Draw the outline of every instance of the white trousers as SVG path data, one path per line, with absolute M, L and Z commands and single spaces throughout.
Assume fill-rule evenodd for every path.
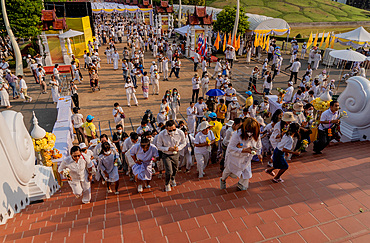
M 195 157 L 197 162 L 197 166 L 199 174 L 199 178 L 203 177 L 203 172 L 207 165 L 209 160 L 210 154 L 209 152 L 205 153 L 195 153 Z
M 184 165 L 188 171 L 189 169 L 190 171 L 192 164 L 193 166 L 193 160 L 190 152 L 186 151 L 185 150 L 184 156 L 180 156 L 180 163 L 179 168 L 183 167 Z
M 127 99 L 127 104 L 130 105 L 131 98 L 132 100 L 133 98 L 133 100 L 136 106 L 137 103 L 138 105 L 138 103 L 135 93 L 126 93 Z
M 75 80 L 79 80 L 77 81 L 81 82 L 80 79 L 79 72 L 77 71 L 74 72 L 74 77 L 73 81 Z
M 163 69 L 163 75 L 164 79 L 168 79 L 168 69 Z
M 301 54 L 301 58 L 303 59 L 304 58 L 306 53 L 306 49 L 302 49 Z
M 188 131 L 189 133 L 193 133 L 195 132 L 196 120 L 197 119 L 191 118 L 188 117 L 187 122 L 188 127 Z
M 207 91 L 208 91 L 208 87 L 202 87 L 202 95 L 204 98 L 205 99 Z
M 107 64 L 111 64 L 111 57 L 109 56 L 107 56 Z
M 159 80 L 155 79 L 153 79 L 153 85 L 152 83 L 153 89 L 153 94 L 158 94 L 159 92 Z
M 157 66 L 159 70 L 157 71 L 161 73 L 163 69 L 163 62 L 161 62 L 157 61 Z
M 172 110 L 171 108 L 171 112 L 172 120 L 176 120 L 177 118 L 177 114 L 179 110 L 179 109 L 178 105 L 174 105 L 176 106 L 171 106 Z
M 236 178 L 236 175 L 235 175 L 229 170 L 227 166 L 226 166 L 223 172 L 221 179 L 224 181 L 230 176 L 233 178 L 233 177 Z M 239 179 L 239 183 L 245 187 L 246 188 L 250 187 L 249 186 L 249 179 L 244 179 L 240 177 Z
M 90 182 L 82 181 L 68 181 L 69 184 L 73 192 L 73 194 L 77 197 L 81 197 L 82 195 L 82 202 L 85 203 L 89 203 L 91 199 L 91 186 Z

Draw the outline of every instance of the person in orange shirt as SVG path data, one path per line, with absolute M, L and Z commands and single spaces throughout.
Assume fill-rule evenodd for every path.
M 225 118 L 227 111 L 227 106 L 223 103 L 225 103 L 224 99 L 220 99 L 220 105 L 219 103 L 216 107 L 217 120 L 223 124 L 225 120 Z

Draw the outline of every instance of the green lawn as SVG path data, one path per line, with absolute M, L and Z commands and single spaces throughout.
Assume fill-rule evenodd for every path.
M 249 13 L 259 14 L 284 19 L 288 22 L 333 22 L 356 21 L 370 21 L 370 11 L 363 10 L 329 0 L 240 0 L 241 6 Z M 207 6 L 222 8 L 228 5 L 231 6 L 236 4 L 236 0 L 207 0 Z

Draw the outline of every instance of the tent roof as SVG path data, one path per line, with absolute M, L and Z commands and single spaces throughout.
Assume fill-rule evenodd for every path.
M 180 28 L 175 28 L 174 30 L 175 32 L 180 34 L 181 35 L 185 36 L 187 34 L 188 30 L 190 27 L 191 26 L 187 25 L 185 26 L 184 26 Z M 204 28 L 200 27 L 202 26 L 196 25 L 195 26 L 195 30 L 204 30 Z
M 57 37 L 62 38 L 69 38 L 81 35 L 84 35 L 84 33 L 79 31 L 76 31 L 71 29 L 67 31 L 62 34 L 61 34 Z
M 266 20 L 273 19 L 272 17 L 269 17 L 261 15 L 256 14 L 246 13 L 247 18 L 248 16 L 249 25 L 249 29 L 251 30 L 255 30 L 258 25 L 262 22 Z
M 329 55 L 335 58 L 337 58 L 343 60 L 358 62 L 360 62 L 365 61 L 366 57 L 366 56 L 358 52 L 354 51 L 350 49 L 346 49 L 348 50 L 335 50 L 330 52 Z
M 356 29 L 345 33 L 337 34 L 336 33 L 335 37 L 344 39 L 352 41 L 361 42 L 370 42 L 370 33 L 368 32 L 361 26 L 362 27 L 360 27 Z

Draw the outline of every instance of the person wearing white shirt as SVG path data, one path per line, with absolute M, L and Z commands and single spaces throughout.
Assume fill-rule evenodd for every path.
M 202 62 L 202 70 L 203 74 L 202 72 L 202 79 L 204 77 L 207 72 L 207 62 L 205 58 L 204 58 Z
M 168 68 L 169 59 L 168 57 L 164 57 L 163 64 L 163 79 L 164 77 L 163 81 L 168 81 L 168 76 L 169 66 Z
M 205 174 L 204 170 L 208 163 L 210 156 L 211 149 L 211 145 L 215 142 L 215 137 L 212 131 L 210 131 L 210 124 L 206 121 L 202 121 L 204 122 L 200 123 L 198 128 L 199 132 L 196 134 L 194 142 L 194 152 L 197 163 L 198 172 L 199 174 L 198 178 L 203 178 Z
M 160 124 L 158 123 L 162 123 L 164 124 L 168 119 L 168 117 L 166 115 L 166 109 L 162 108 L 157 115 L 157 123 Z
M 158 70 L 157 65 L 156 66 L 155 61 L 152 61 L 152 64 L 149 71 L 150 77 L 151 75 L 150 81 L 151 85 L 153 82 L 153 78 L 152 80 L 153 75 L 152 75 L 154 72 L 154 70 Z
M 132 98 L 136 106 L 138 106 L 138 102 L 135 93 L 136 91 L 130 77 L 127 77 L 126 82 L 124 87 L 126 91 L 127 101 L 128 107 L 131 107 L 131 105 L 130 103 Z
M 70 151 L 70 155 L 62 161 L 58 168 L 58 172 L 62 175 L 64 174 L 63 171 L 67 169 L 69 170 L 69 177 L 67 177 L 70 186 L 74 195 L 78 198 L 82 196 L 82 203 L 86 204 L 90 203 L 91 197 L 91 188 L 90 181 L 92 180 L 92 176 L 91 172 L 92 165 L 91 161 L 85 160 L 81 154 L 81 149 L 77 146 L 73 146 Z
M 294 84 L 297 84 L 297 77 L 299 70 L 301 66 L 301 63 L 300 63 L 298 58 L 296 58 L 294 62 L 293 62 L 291 67 L 290 68 L 291 73 L 289 81 L 293 81 L 292 80 L 294 76 Z
M 201 59 L 199 54 L 195 52 L 194 55 L 194 72 L 197 72 L 197 68 L 200 61 L 200 59 Z
M 230 103 L 231 103 L 234 97 L 236 97 L 236 92 L 235 88 L 232 87 L 232 83 L 229 83 L 228 82 L 227 87 L 225 90 L 226 99 L 226 103 L 225 103 L 227 107 Z
M 97 39 L 94 39 L 93 41 L 94 51 L 97 52 L 98 52 L 99 47 L 99 43 Z
M 360 69 L 358 75 L 358 76 L 362 76 L 362 77 L 366 78 L 366 71 L 364 67 L 364 65 L 362 62 L 360 65 Z
M 322 113 L 320 119 L 320 123 L 318 127 L 318 137 L 314 144 L 313 150 L 315 154 L 321 154 L 323 149 L 328 145 L 331 140 L 333 136 L 329 136 L 329 135 L 332 131 L 329 132 L 329 129 L 333 129 L 333 125 L 334 126 L 340 123 L 338 111 L 339 109 L 339 102 L 337 101 L 331 101 L 330 104 L 330 108 Z
M 209 88 L 209 79 L 208 75 L 209 76 L 207 72 L 204 77 L 201 80 L 202 96 L 205 97 L 207 92 Z
M 240 104 L 238 102 L 237 97 L 232 97 L 232 103 L 231 101 L 228 105 L 227 112 L 228 110 L 228 120 L 235 120 L 233 119 L 237 118 L 237 113 L 240 108 Z
M 207 106 L 203 101 L 203 97 L 199 97 L 198 103 L 195 104 L 196 109 L 197 113 L 196 112 L 197 116 L 196 114 L 197 120 L 197 125 L 201 122 L 204 116 L 204 113 L 207 109 L 208 111 Z
M 215 67 L 214 72 L 212 76 L 212 78 L 214 78 L 216 74 L 220 73 L 222 70 L 222 68 L 221 59 L 217 59 L 217 61 Z
M 125 117 L 122 107 L 121 108 L 117 102 L 115 104 L 114 102 L 114 107 L 112 112 L 116 125 L 121 124 L 124 129 L 124 117 Z
M 291 82 L 288 82 L 288 89 L 287 87 L 286 92 L 284 98 L 284 102 L 288 103 L 292 101 L 293 92 L 294 92 L 293 82 L 289 81 Z
M 115 50 L 112 56 L 113 62 L 113 66 L 114 70 L 118 70 L 118 67 L 119 55 L 117 51 L 118 50 Z
M 25 80 L 24 80 L 22 75 L 18 75 L 18 79 L 20 80 L 19 83 L 19 87 L 21 95 L 23 93 L 25 100 L 25 102 L 30 102 L 32 101 L 32 97 L 30 97 L 27 93 L 27 86 Z
M 301 53 L 301 58 L 304 59 L 305 57 L 305 56 L 307 49 L 307 45 L 305 41 L 302 46 Z
M 217 78 L 216 79 L 215 85 L 215 89 L 220 89 L 223 83 L 223 80 L 222 75 L 223 74 L 219 73 Z
M 152 72 L 152 77 L 151 77 L 153 82 L 152 84 L 153 88 L 152 86 L 153 90 L 153 96 L 154 94 L 157 95 L 159 94 L 159 82 L 160 76 L 157 70 L 155 69 L 153 73 Z
M 196 101 L 197 99 L 198 101 L 200 81 L 198 74 L 196 73 L 192 79 L 192 102 Z
M 75 107 L 73 109 L 73 113 L 74 113 L 71 117 L 72 122 L 74 129 L 75 130 L 77 139 L 79 143 L 84 143 L 85 141 L 85 137 L 84 130 L 82 126 L 84 122 L 83 115 L 79 113 L 78 114 L 79 108 Z
M 53 76 L 52 74 L 51 79 L 49 83 L 51 87 L 52 98 L 55 105 L 58 101 L 60 96 L 59 91 L 59 86 L 60 84 L 57 79 L 56 81 L 54 74 Z
M 186 111 L 187 113 L 187 118 L 188 132 L 192 134 L 196 133 L 195 132 L 196 120 L 197 108 L 195 107 L 193 102 L 190 102 L 190 106 L 188 107 Z
M 54 68 L 53 69 L 53 74 L 56 80 L 60 83 L 62 82 L 60 78 L 60 74 L 58 69 L 59 65 L 60 64 L 55 64 Z
M 315 55 L 314 53 L 314 57 L 313 59 L 314 63 L 312 68 L 313 70 L 317 70 L 319 66 L 319 64 L 322 58 L 320 52 L 318 51 L 316 51 Z
M 253 106 L 252 104 L 248 109 L 249 117 L 256 118 L 257 116 L 257 110 L 259 103 L 259 101 L 258 100 L 254 100 L 253 102 Z
M 171 191 L 171 186 L 175 187 L 177 185 L 175 178 L 178 169 L 179 161 L 179 156 L 178 152 L 182 150 L 186 146 L 186 142 L 184 133 L 180 130 L 176 128 L 175 122 L 172 120 L 170 120 L 165 123 L 166 128 L 158 134 L 157 142 L 156 147 L 157 145 L 158 150 L 163 152 L 162 156 L 162 160 L 165 168 L 165 192 Z
M 73 77 L 73 81 L 78 80 L 78 81 L 81 85 L 81 82 L 78 69 L 74 60 L 73 62 L 72 60 L 71 64 L 71 68 L 73 73 L 74 79 Z

